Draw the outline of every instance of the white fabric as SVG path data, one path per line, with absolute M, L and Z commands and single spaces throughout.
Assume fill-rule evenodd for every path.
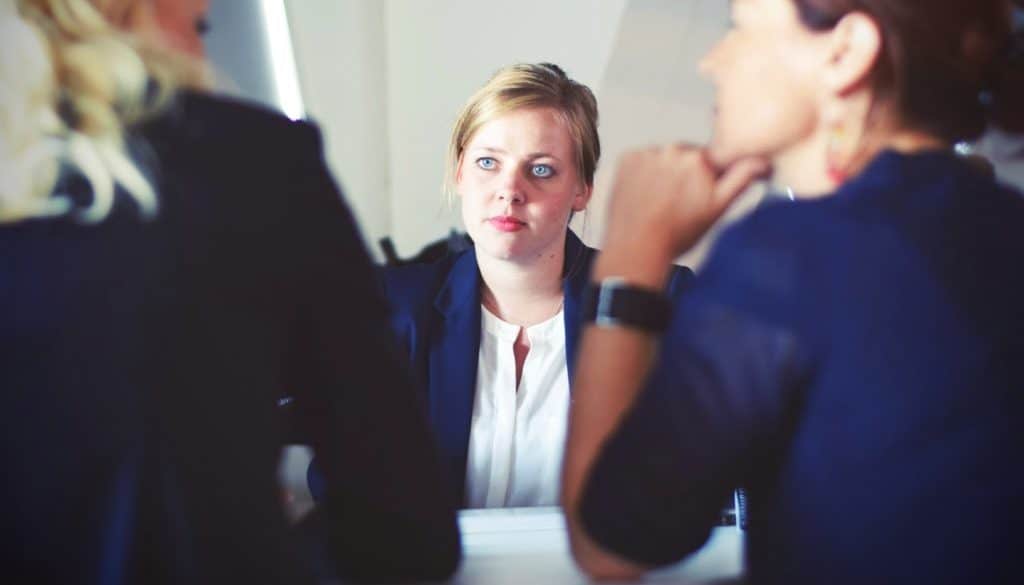
M 466 474 L 466 506 L 472 508 L 539 506 L 557 505 L 562 458 L 566 433 L 570 394 L 566 358 L 563 310 L 547 321 L 526 328 L 530 348 L 524 363 L 518 391 L 515 386 L 516 365 L 513 346 L 521 328 L 501 320 L 482 306 L 481 341 Z

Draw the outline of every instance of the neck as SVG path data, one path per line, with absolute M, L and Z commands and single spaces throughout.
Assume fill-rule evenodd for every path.
M 564 242 L 560 242 L 556 249 L 550 249 L 527 262 L 506 260 L 487 256 L 478 252 L 477 260 L 483 284 L 481 291 L 481 302 L 494 314 L 504 321 L 523 327 L 527 327 L 551 318 L 561 309 L 563 297 L 562 276 L 564 257 Z
M 786 150 L 775 157 L 772 162 L 774 171 L 772 181 L 782 191 L 790 189 L 801 198 L 811 198 L 826 195 L 832 192 L 835 186 L 827 174 L 827 135 L 823 132 L 816 132 L 810 138 Z
M 782 190 L 789 188 L 801 198 L 811 198 L 829 195 L 840 186 L 828 175 L 827 146 L 826 132 L 817 132 L 812 137 L 778 155 L 773 162 L 774 171 L 773 183 Z M 947 144 L 931 135 L 915 131 L 904 130 L 882 133 L 876 138 L 865 137 L 845 167 L 847 179 L 857 176 L 882 150 L 892 150 L 907 154 L 929 150 L 948 148 Z

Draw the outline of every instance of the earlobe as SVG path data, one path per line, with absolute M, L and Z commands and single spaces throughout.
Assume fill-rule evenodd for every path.
M 832 41 L 829 60 L 824 77 L 825 82 L 831 91 L 837 95 L 844 95 L 861 86 L 868 81 L 882 51 L 883 39 L 878 23 L 870 16 L 862 12 L 851 12 L 843 17 L 831 32 Z

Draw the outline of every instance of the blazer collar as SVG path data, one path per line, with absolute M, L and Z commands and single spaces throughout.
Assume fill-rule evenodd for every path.
M 444 315 L 448 316 L 466 308 L 467 303 L 476 306 L 479 302 L 481 281 L 474 246 L 457 257 L 444 283 L 440 288 L 434 299 L 434 307 Z M 594 251 L 583 244 L 572 230 L 567 230 L 564 252 L 563 279 L 567 306 L 571 299 L 575 305 L 581 296 L 587 282 Z
M 594 255 L 594 250 L 585 246 L 582 242 L 570 229 L 567 235 L 565 247 L 565 263 L 563 271 L 564 311 L 565 337 L 567 366 L 571 389 L 574 376 L 575 356 L 580 333 L 581 321 L 580 315 L 583 296 L 589 279 L 590 270 Z
M 429 412 L 449 474 L 457 502 L 463 503 L 466 469 L 481 335 L 480 278 L 474 249 L 470 248 L 457 257 L 434 300 L 434 306 L 441 317 L 429 333 Z
M 478 305 L 480 296 L 480 276 L 474 247 L 471 247 L 457 257 L 444 283 L 440 288 L 434 300 L 434 306 L 439 312 L 447 317 L 469 307 L 474 307 Z

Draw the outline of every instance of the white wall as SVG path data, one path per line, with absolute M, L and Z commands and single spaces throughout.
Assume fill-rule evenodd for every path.
M 258 0 L 226 1 L 211 1 L 207 16 L 210 27 L 209 33 L 204 37 L 207 55 L 213 65 L 219 90 L 230 95 L 236 95 L 272 108 L 279 108 L 270 59 L 268 34 Z
M 335 176 L 341 184 L 372 249 L 376 251 L 375 240 L 391 231 L 391 200 L 390 167 L 388 157 L 388 124 L 385 41 L 385 1 L 369 0 L 287 0 L 288 15 L 301 87 L 308 116 L 319 124 L 324 136 L 326 158 Z

